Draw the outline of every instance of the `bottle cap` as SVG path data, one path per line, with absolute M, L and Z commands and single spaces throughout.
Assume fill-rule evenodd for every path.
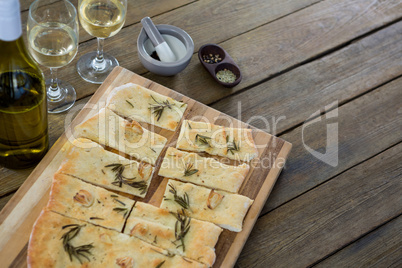
M 21 26 L 20 7 L 19 0 L 1 0 L 0 3 L 0 40 L 7 41 L 13 41 L 17 39 L 21 36 L 22 32 Z

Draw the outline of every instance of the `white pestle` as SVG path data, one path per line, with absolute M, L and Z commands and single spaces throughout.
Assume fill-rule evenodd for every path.
M 162 62 L 172 62 L 176 61 L 176 57 L 169 46 L 164 39 L 152 21 L 149 17 L 146 17 L 141 20 L 141 22 L 146 33 L 149 38 L 154 46 L 159 58 Z

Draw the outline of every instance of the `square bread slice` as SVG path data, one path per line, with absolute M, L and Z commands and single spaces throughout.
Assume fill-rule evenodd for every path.
M 227 165 L 220 162 L 212 158 L 202 157 L 195 153 L 190 153 L 178 150 L 172 147 L 169 147 L 161 164 L 158 175 L 163 177 L 174 178 L 186 182 L 190 182 L 199 185 L 211 188 L 223 190 L 230 192 L 237 193 L 250 169 L 249 165 L 245 163 L 237 166 Z
M 107 102 L 107 107 L 119 115 L 139 122 L 145 122 L 169 130 L 174 131 L 177 127 L 182 118 L 187 106 L 187 104 L 177 101 L 169 97 L 160 94 L 139 85 L 130 83 L 114 88 L 108 97 Z
M 203 122 L 198 122 L 187 120 L 183 120 L 179 136 L 177 142 L 176 148 L 181 149 L 188 151 L 201 152 L 206 152 L 212 155 L 222 155 L 227 153 L 226 137 L 225 128 L 221 126 Z
M 141 197 L 145 196 L 152 178 L 154 169 L 151 165 L 141 162 L 130 160 L 117 154 L 108 151 L 98 144 L 87 139 L 81 138 L 74 140 L 59 171 L 59 172 L 73 176 L 85 181 L 108 189 L 126 193 Z
M 125 228 L 124 233 L 134 236 L 149 243 L 167 250 L 172 253 L 180 255 L 203 263 L 212 267 L 216 257 L 214 248 L 217 242 L 222 229 L 216 225 L 208 222 L 191 219 L 182 210 L 175 213 L 171 213 L 167 210 L 162 209 L 142 202 L 136 202 L 132 211 L 127 221 Z M 189 231 L 185 232 L 182 240 L 177 238 L 182 229 L 177 229 L 176 225 L 180 226 L 184 225 Z
M 184 183 L 177 181 L 169 180 L 165 192 L 160 208 L 166 209 L 172 212 L 175 212 L 184 208 L 189 216 L 197 219 L 211 222 L 231 231 L 238 232 L 242 231 L 242 224 L 245 216 L 249 208 L 253 202 L 250 198 L 241 195 L 220 191 L 213 190 L 200 186 L 189 183 Z
M 142 161 L 155 165 L 157 159 L 167 141 L 165 137 L 149 131 L 141 126 L 138 122 L 134 121 L 130 122 L 124 119 L 108 109 L 102 108 L 100 112 L 84 122 L 76 126 L 74 134 L 76 138 L 80 137 L 89 139 L 103 145 L 108 146 Z
M 226 157 L 230 159 L 240 161 L 244 161 L 248 162 L 258 156 L 258 151 L 255 144 L 252 134 L 252 130 L 244 128 L 225 128 L 225 132 L 227 136 L 227 149 L 226 153 L 221 153 L 218 155 Z
M 106 190 L 102 188 L 89 184 L 78 179 L 61 173 L 55 173 L 53 180 L 47 208 L 61 214 L 115 230 L 122 231 L 126 219 L 135 201 L 130 199 Z
M 84 267 L 88 268 L 111 267 L 121 268 L 122 267 L 130 268 L 135 267 L 172 267 L 195 268 L 206 267 L 205 265 L 195 261 L 185 259 L 181 256 L 171 255 L 167 251 L 149 244 L 138 239 L 115 231 L 103 228 L 58 214 L 47 210 L 43 210 L 33 227 L 28 246 L 27 262 L 29 268 L 61 268 Z

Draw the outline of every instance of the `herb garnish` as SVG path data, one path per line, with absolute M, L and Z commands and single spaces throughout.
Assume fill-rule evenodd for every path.
M 158 268 L 162 267 L 162 266 L 165 262 L 165 260 L 163 261 L 156 266 L 155 268 Z
M 198 172 L 200 170 L 196 169 L 191 169 L 193 168 L 193 164 L 189 163 L 185 165 L 185 166 L 184 176 L 190 176 Z
M 61 238 L 63 240 L 63 244 L 64 250 L 68 253 L 70 260 L 71 261 L 72 261 L 74 256 L 82 265 L 82 261 L 81 256 L 89 261 L 90 261 L 88 255 L 92 255 L 91 250 L 91 249 L 95 247 L 91 244 L 93 243 L 74 247 L 70 243 L 72 239 L 76 237 L 79 233 L 82 227 L 86 226 L 87 225 L 69 224 L 71 225 L 66 225 L 61 228 L 63 229 L 68 228 L 72 228 L 64 234 Z
M 130 101 L 126 100 L 127 103 L 133 108 L 134 108 L 134 106 Z
M 240 149 L 239 142 L 236 142 L 236 141 L 234 138 L 233 141 L 234 142 L 228 143 L 227 147 L 229 152 L 233 153 L 232 154 L 233 156 L 234 152 L 235 151 L 239 151 Z
M 175 216 L 177 220 L 175 226 L 175 238 L 176 238 L 175 242 L 180 240 L 181 244 L 177 246 L 175 247 L 177 248 L 182 247 L 184 253 L 185 249 L 184 238 L 188 232 L 190 228 L 190 226 L 191 218 L 187 216 L 184 209 L 182 209 L 181 212 L 179 211 L 176 213 L 171 213 Z
M 90 217 L 90 220 L 105 220 L 103 218 L 95 217 Z
M 185 209 L 189 209 L 190 207 L 188 194 L 186 193 L 185 192 L 183 196 L 179 196 L 177 193 L 177 191 L 172 184 L 167 185 L 171 188 L 169 191 L 169 192 L 173 194 L 174 200 L 177 203 Z M 165 200 L 170 200 L 166 198 L 165 198 Z
M 119 213 L 123 213 L 123 218 L 125 218 L 128 213 L 128 208 L 115 207 L 114 209 L 113 207 L 113 211 L 115 211 Z
M 167 100 L 166 100 L 162 102 L 158 102 L 151 94 L 151 98 L 157 103 L 155 104 L 149 104 L 151 105 L 149 108 L 156 117 L 158 122 L 165 108 L 173 109 L 172 108 L 172 107 L 174 104 L 175 103 L 171 103 Z
M 192 261 L 191 261 L 183 256 L 182 255 L 183 260 L 187 262 L 192 263 Z
M 124 184 L 140 190 L 142 195 L 146 192 L 147 188 L 147 183 L 144 181 L 140 181 L 136 182 L 131 180 L 137 179 L 135 178 L 137 177 L 130 178 L 124 177 L 123 174 L 126 165 L 125 165 L 118 163 L 113 163 L 115 164 L 111 164 L 104 166 L 107 167 L 112 167 L 112 171 L 116 173 L 115 178 L 115 180 L 111 183 L 114 185 L 120 187 Z M 131 164 L 126 164 L 129 165 Z
M 210 146 L 209 142 L 208 140 L 212 139 L 209 137 L 198 134 L 197 134 L 195 138 L 195 141 L 201 143 L 201 144 Z
M 114 198 L 115 201 L 123 205 L 123 206 L 127 206 L 126 205 L 125 203 L 121 201 L 116 198 Z

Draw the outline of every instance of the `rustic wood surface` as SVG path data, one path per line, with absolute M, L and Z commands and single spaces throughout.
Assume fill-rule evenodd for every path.
M 402 128 L 402 2 L 398 0 L 373 1 L 369 0 L 326 0 L 190 1 L 135 1 L 129 0 L 128 19 L 120 33 L 105 41 L 105 50 L 117 57 L 121 66 L 229 115 L 291 142 L 293 147 L 285 168 L 279 177 L 235 266 L 240 267 L 400 267 L 402 246 L 401 154 Z M 181 73 L 172 77 L 161 77 L 148 72 L 140 63 L 136 50 L 136 39 L 141 28 L 139 21 L 148 15 L 157 23 L 171 24 L 186 30 L 194 40 L 195 52 L 189 66 Z M 196 53 L 202 44 L 217 43 L 226 49 L 243 71 L 243 82 L 231 89 L 223 88 L 214 82 L 198 61 Z M 76 72 L 75 65 L 80 56 L 96 49 L 96 41 L 81 29 L 79 53 L 72 63 L 59 71 L 60 78 L 67 80 L 75 86 L 78 97 L 77 106 L 86 104 L 98 87 L 83 81 Z M 12 170 L 0 167 L 0 210 L 0 224 L 10 211 L 12 203 L 29 185 L 16 192 L 34 169 Z M 338 164 L 332 166 L 316 158 L 306 149 L 306 145 L 322 154 L 326 152 L 327 138 L 326 124 L 336 124 L 338 128 Z M 55 143 L 65 130 L 65 120 L 70 121 L 71 114 L 49 115 L 50 143 Z M 26 23 L 29 5 L 33 0 L 21 0 L 22 21 Z M 307 120 L 322 120 L 304 128 Z M 14 262 L 13 267 L 23 266 L 24 262 Z M 20 213 L 36 213 L 22 209 Z M 50 73 L 43 67 L 46 76 Z M 330 106 L 337 101 L 337 107 Z

